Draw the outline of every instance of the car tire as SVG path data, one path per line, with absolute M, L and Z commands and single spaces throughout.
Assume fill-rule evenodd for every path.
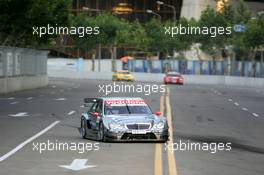
M 106 141 L 104 133 L 104 127 L 102 121 L 99 125 L 99 129 L 97 139 L 99 141 L 105 142 Z
M 87 137 L 86 126 L 85 122 L 86 124 L 86 122 L 85 118 L 82 117 L 81 121 L 81 125 L 80 132 L 83 139 L 86 139 Z

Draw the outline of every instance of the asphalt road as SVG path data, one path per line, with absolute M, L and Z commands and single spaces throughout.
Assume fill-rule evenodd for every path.
M 82 139 L 78 131 L 81 113 L 88 109 L 82 106 L 84 97 L 104 96 L 99 90 L 98 85 L 112 83 L 109 81 L 54 79 L 50 79 L 50 85 L 44 88 L 0 95 L 0 174 L 11 175 L 18 174 L 23 175 L 44 174 L 80 174 L 119 175 L 150 174 L 160 175 L 164 174 L 179 175 L 264 175 L 264 151 L 264 90 L 218 86 L 205 86 L 191 85 L 177 86 L 171 85 L 167 86 L 168 90 L 167 94 L 153 93 L 148 96 L 141 93 L 131 93 L 111 94 L 107 96 L 140 96 L 147 100 L 153 111 L 161 110 L 171 123 L 171 139 L 167 144 L 143 143 L 99 143 L 95 141 Z M 218 143 L 231 143 L 232 150 L 219 150 L 213 153 L 208 150 L 183 150 L 175 149 L 174 151 L 166 149 L 169 144 L 178 144 L 185 143 L 207 144 Z M 79 150 L 45 150 L 41 152 L 34 148 L 34 144 L 49 143 L 57 143 L 79 144 Z M 61 167 L 61 165 L 69 165 L 75 160 L 91 166 L 83 170 L 75 171 Z M 83 144 L 89 145 L 89 151 L 82 152 Z

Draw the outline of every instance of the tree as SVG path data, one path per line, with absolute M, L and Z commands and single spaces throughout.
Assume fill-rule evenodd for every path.
M 41 26 L 47 26 L 47 24 L 54 25 L 69 25 L 69 19 L 71 0 L 44 0 L 46 1 L 40 0 L 0 0 L 0 41 L 2 45 L 14 46 L 33 47 L 40 47 L 44 45 L 50 45 L 52 40 L 58 36 L 52 35 L 46 35 L 42 37 L 36 36 L 38 35 L 33 35 L 33 31 L 32 27 Z
M 255 19 L 252 19 L 248 21 L 247 25 L 247 29 L 245 33 L 244 34 L 243 41 L 245 45 L 246 50 L 250 51 L 249 52 L 249 59 L 252 61 L 253 65 L 253 75 L 255 78 L 256 74 L 256 62 L 255 60 L 256 54 L 258 50 L 259 49 L 263 48 L 264 44 L 264 14 L 260 15 Z
M 244 40 L 245 34 L 244 32 L 234 32 L 232 39 L 232 42 L 233 50 L 235 53 L 237 57 L 239 57 L 242 62 L 242 68 L 241 70 L 242 74 L 240 75 L 244 76 L 245 61 L 248 57 L 249 50 L 248 49 L 245 44 Z M 246 6 L 243 0 L 240 0 L 239 4 L 235 9 L 234 24 L 238 24 L 242 25 L 247 26 L 247 24 L 251 18 L 251 14 L 247 7 Z
M 97 36 L 101 34 L 100 33 L 95 35 L 95 34 L 92 33 L 91 35 L 86 35 L 82 37 L 81 37 L 77 34 L 73 36 L 73 37 L 75 41 L 76 48 L 86 52 L 89 51 L 92 55 L 92 71 L 96 70 L 95 69 L 95 62 L 96 48 L 98 44 L 99 42 L 100 44 L 100 37 Z M 97 24 L 96 18 L 89 16 L 85 14 L 81 14 L 77 16 L 72 17 L 73 25 L 77 27 L 81 27 L 88 28 L 88 27 L 93 29 L 96 27 L 98 27 Z
M 216 70 L 216 66 L 215 62 L 216 58 L 222 51 L 226 50 L 226 47 L 231 45 L 232 41 L 232 31 L 228 34 L 224 33 L 225 34 L 221 34 L 217 33 L 220 28 L 225 29 L 230 28 L 231 31 L 231 26 L 233 26 L 234 12 L 233 8 L 228 4 L 227 5 L 226 3 L 221 12 L 214 11 L 216 10 L 214 9 L 209 7 L 204 11 L 202 13 L 199 23 L 200 28 L 204 28 L 205 27 L 209 29 L 214 29 L 213 36 L 211 31 L 205 34 L 199 35 L 198 39 L 200 44 L 200 49 L 206 53 L 210 55 L 212 55 L 214 65 L 213 66 L 213 72 L 214 74 Z
M 161 23 L 159 20 L 152 18 L 154 19 L 152 19 L 144 25 L 145 30 L 147 35 L 147 37 L 149 41 L 147 46 L 147 50 L 150 52 L 154 53 L 161 52 L 165 50 L 166 50 L 165 45 L 165 41 L 162 24 Z
M 153 52 L 151 53 L 157 52 L 161 52 L 165 54 L 166 55 L 172 55 L 174 51 L 175 50 L 180 53 L 182 51 L 189 49 L 192 44 L 192 37 L 188 35 L 182 35 L 178 34 L 178 35 L 165 34 L 165 30 L 169 28 L 171 32 L 173 27 L 178 28 L 179 28 L 179 25 L 186 27 L 188 26 L 189 22 L 187 19 L 182 18 L 175 26 L 175 22 L 169 21 L 162 23 L 159 21 L 155 19 L 153 19 L 145 24 L 145 28 L 148 40 L 148 44 L 147 47 L 148 51 Z

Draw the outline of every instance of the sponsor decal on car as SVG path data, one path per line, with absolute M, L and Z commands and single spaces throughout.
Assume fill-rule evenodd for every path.
M 145 106 L 147 105 L 144 100 L 106 100 L 105 103 L 106 105 L 115 106 L 123 106 L 127 105 L 136 106 Z

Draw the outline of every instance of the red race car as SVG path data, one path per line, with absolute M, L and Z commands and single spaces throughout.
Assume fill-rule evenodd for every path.
M 181 74 L 177 72 L 169 72 L 165 75 L 164 79 L 164 83 L 167 84 L 178 84 L 182 85 L 184 84 L 184 80 Z

